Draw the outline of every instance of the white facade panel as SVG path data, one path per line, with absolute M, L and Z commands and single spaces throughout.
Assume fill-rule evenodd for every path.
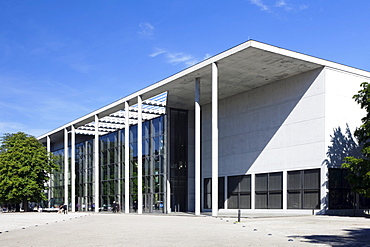
M 302 74 L 224 99 L 219 101 L 219 163 L 220 175 L 231 175 L 288 170 L 290 169 L 320 167 L 323 161 L 325 153 L 324 138 L 325 129 L 324 92 L 324 78 L 319 69 Z M 210 176 L 210 142 L 206 136 L 210 129 L 209 112 L 203 112 L 203 151 L 202 155 L 203 161 L 203 176 Z M 203 111 L 210 111 L 208 106 L 203 107 Z
M 370 78 L 360 76 L 342 71 L 326 68 L 325 72 L 326 80 L 325 113 L 326 117 L 325 136 L 325 143 L 327 148 L 332 145 L 330 136 L 342 134 L 345 135 L 348 126 L 351 133 L 353 134 L 357 127 L 361 126 L 361 119 L 366 114 L 364 110 L 360 109 L 360 105 L 356 103 L 352 97 L 360 90 L 360 84 L 365 81 L 370 82 Z M 335 133 L 339 127 L 341 133 Z

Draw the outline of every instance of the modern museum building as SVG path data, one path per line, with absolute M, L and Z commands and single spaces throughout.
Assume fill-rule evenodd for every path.
M 196 216 L 203 212 L 212 212 L 213 217 L 225 213 L 233 213 L 240 209 L 245 213 L 270 213 L 295 214 L 299 213 L 334 214 L 346 214 L 362 211 L 370 206 L 369 200 L 353 193 L 345 180 L 346 170 L 340 169 L 344 157 L 359 154 L 359 147 L 352 134 L 365 114 L 352 97 L 359 91 L 361 82 L 370 82 L 370 72 L 258 42 L 249 40 L 173 75 L 66 124 L 37 138 L 56 156 L 60 170 L 51 175 L 48 194 L 48 208 L 66 203 L 71 211 L 108 211 L 114 208 L 123 213 L 152 213 L 193 212 Z

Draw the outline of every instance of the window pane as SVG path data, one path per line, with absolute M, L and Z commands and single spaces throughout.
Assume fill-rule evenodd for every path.
M 238 186 L 239 182 L 239 176 L 230 176 L 226 179 L 228 179 L 228 194 L 233 193 L 237 193 L 239 190 Z M 228 196 L 229 198 L 229 195 Z
M 318 169 L 314 169 L 316 170 L 305 170 L 304 173 L 304 189 L 318 189 L 320 184 L 320 170 Z
M 228 197 L 228 209 L 238 209 L 238 195 L 232 195 Z
M 209 209 L 212 208 L 212 203 L 211 192 L 212 182 L 211 178 L 205 178 L 204 181 L 204 207 L 205 209 Z
M 254 206 L 258 209 L 267 209 L 267 191 L 266 193 L 262 193 L 256 192 L 255 199 L 256 202 L 255 203 L 256 205 Z
M 304 203 L 303 208 L 307 209 L 311 209 L 313 208 L 318 209 L 320 205 L 319 204 L 319 191 L 314 191 L 316 192 L 304 192 L 304 197 L 303 199 Z
M 341 178 L 341 169 L 337 169 L 331 168 L 329 170 L 329 188 L 335 189 L 336 188 L 340 188 L 342 187 Z
M 224 207 L 224 200 L 225 202 L 224 196 L 225 198 L 224 193 L 225 189 L 224 188 L 225 182 L 223 181 L 225 181 L 224 177 L 219 177 L 218 180 L 218 207 L 219 209 L 223 209 Z
M 255 180 L 256 186 L 255 184 L 256 188 L 256 191 L 267 191 L 268 189 L 268 185 L 267 181 L 268 179 L 267 175 L 269 174 L 257 174 Z
M 205 193 L 211 193 L 211 180 L 212 182 L 211 178 L 205 178 L 204 181 L 204 189 Z
M 301 189 L 302 185 L 301 184 L 301 171 L 290 171 L 292 172 L 288 172 L 288 185 L 287 183 L 288 190 L 292 190 Z
M 240 192 L 250 192 L 251 190 L 251 176 L 249 175 L 244 175 L 240 177 Z
M 268 208 L 271 209 L 282 209 L 282 193 L 272 193 L 270 192 L 268 200 Z
M 287 204 L 288 209 L 301 209 L 301 192 L 288 192 L 288 206 Z
M 251 207 L 251 198 L 250 194 L 246 195 L 247 194 L 241 194 L 240 197 L 240 209 L 250 209 Z
M 278 172 L 280 173 L 270 173 L 269 176 L 269 190 L 282 190 L 282 176 L 283 176 L 282 172 Z

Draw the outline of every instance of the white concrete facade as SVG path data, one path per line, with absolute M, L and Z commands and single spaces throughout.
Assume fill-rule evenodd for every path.
M 95 181 L 99 181 L 99 158 L 98 137 L 106 132 L 100 132 L 99 121 L 121 109 L 125 109 L 124 123 L 125 127 L 133 125 L 130 121 L 135 118 L 136 124 L 144 121 L 145 115 L 142 111 L 142 103 L 161 92 L 168 92 L 167 109 L 178 109 L 188 111 L 187 179 L 187 210 L 199 215 L 201 211 L 211 211 L 214 217 L 218 214 L 219 197 L 223 200 L 224 210 L 228 210 L 228 176 L 250 175 L 250 210 L 256 210 L 256 180 L 259 174 L 282 172 L 282 204 L 281 209 L 267 211 L 294 212 L 299 210 L 288 209 L 288 178 L 289 172 L 313 169 L 320 169 L 320 206 L 317 212 L 324 213 L 328 208 L 328 164 L 335 168 L 341 165 L 328 160 L 327 153 L 335 131 L 345 133 L 347 126 L 352 134 L 360 124 L 360 120 L 364 113 L 351 97 L 360 89 L 361 82 L 370 81 L 370 73 L 346 66 L 254 41 L 248 41 L 204 61 L 174 75 L 65 125 L 40 137 L 39 140 L 55 150 L 63 144 L 60 134 L 64 132 L 64 149 L 68 149 L 68 130 L 72 130 L 72 143 L 79 139 L 82 128 L 91 121 L 95 122 L 94 138 L 95 142 Z M 212 179 L 212 208 L 204 208 L 204 179 Z M 138 214 L 142 213 L 142 159 L 138 161 Z M 166 211 L 170 213 L 171 187 L 169 178 L 166 182 Z M 129 181 L 125 179 L 125 213 L 129 213 Z M 138 157 L 142 155 L 142 129 L 139 123 L 138 132 Z M 133 118 L 129 114 L 130 106 L 138 104 L 138 115 Z M 128 128 L 125 128 L 125 146 L 129 146 Z M 125 149 L 125 163 L 129 164 L 129 150 Z M 129 178 L 129 168 L 125 166 L 124 177 Z M 95 183 L 95 194 L 99 196 L 99 183 Z M 99 198 L 95 197 L 96 211 L 98 211 Z M 223 186 L 224 194 L 219 195 L 220 186 Z M 65 178 L 66 189 L 68 184 L 68 177 Z M 68 203 L 68 191 L 64 195 Z
M 321 168 L 321 195 L 322 201 L 320 210 L 327 210 L 327 168 L 324 164 L 327 157 L 328 148 L 331 144 L 331 137 L 335 128 L 340 127 L 344 134 L 347 124 L 352 132 L 361 124 L 360 120 L 365 114 L 351 97 L 360 90 L 360 84 L 370 78 L 355 74 L 326 67 L 307 72 L 220 100 L 219 105 L 219 177 L 248 174 L 252 174 L 252 201 L 251 209 L 254 209 L 254 175 L 260 173 L 283 172 L 283 210 L 287 209 L 286 202 L 286 195 L 287 171 Z M 211 104 L 202 106 L 202 179 L 212 177 L 211 160 Z M 227 210 L 227 198 L 225 194 L 225 205 Z

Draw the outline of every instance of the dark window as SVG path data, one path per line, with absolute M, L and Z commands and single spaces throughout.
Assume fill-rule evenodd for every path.
M 228 198 L 228 208 L 231 209 L 250 209 L 251 207 L 251 176 L 249 175 L 243 175 L 239 176 L 230 176 L 227 178 Z
M 204 209 L 211 209 L 212 207 L 212 179 L 210 178 L 205 178 L 204 181 L 204 205 Z M 219 177 L 218 180 L 218 207 L 219 209 L 223 209 L 224 207 L 224 177 Z
M 277 173 L 256 174 L 255 181 L 255 207 L 258 209 L 282 209 L 282 177 L 283 175 L 281 171 Z
M 349 184 L 345 178 L 349 172 L 345 169 L 333 168 L 329 168 L 329 209 L 352 209 L 354 204 L 354 195 L 350 188 Z
M 188 201 L 187 195 L 188 181 L 187 154 L 188 140 L 188 125 L 187 127 L 188 120 L 188 116 L 187 111 L 183 110 L 175 109 L 171 109 L 170 112 L 170 171 L 171 197 L 171 209 L 174 211 L 187 211 Z M 155 144 L 155 150 L 156 154 L 161 152 L 163 148 L 160 144 L 160 139 L 158 138 L 155 140 L 153 140 Z
M 320 169 L 313 169 L 311 170 L 289 171 L 287 179 L 287 193 L 288 191 L 287 200 L 287 204 L 288 209 L 311 209 L 313 208 L 318 209 L 320 206 Z

